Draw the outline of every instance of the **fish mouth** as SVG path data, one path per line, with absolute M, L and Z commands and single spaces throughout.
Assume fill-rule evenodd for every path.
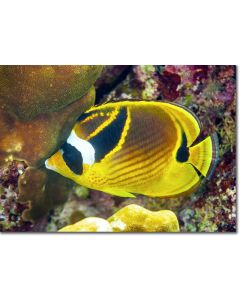
M 50 159 L 46 159 L 48 160 L 45 160 L 45 167 L 50 170 L 55 171 L 56 171 L 56 169 L 53 165 L 52 166 L 49 162 Z
M 48 169 L 50 169 L 50 166 L 48 160 L 49 159 L 45 160 L 45 167 Z

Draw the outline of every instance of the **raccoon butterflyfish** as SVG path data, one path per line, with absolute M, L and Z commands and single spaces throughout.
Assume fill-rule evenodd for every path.
M 196 189 L 204 178 L 209 178 L 216 165 L 218 148 L 217 135 L 213 134 L 198 142 L 201 130 L 199 121 L 195 115 L 187 109 L 181 106 L 167 102 L 128 101 L 103 104 L 92 108 L 80 116 L 69 137 L 58 152 L 57 152 L 46 161 L 46 167 L 86 187 L 122 197 L 135 197 L 134 194 L 141 194 L 153 197 L 171 197 L 189 194 Z

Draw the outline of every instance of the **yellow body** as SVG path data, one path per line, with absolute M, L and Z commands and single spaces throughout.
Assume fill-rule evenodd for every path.
M 104 144 L 106 148 L 119 134 L 119 138 L 113 148 L 100 159 L 91 165 L 83 163 L 83 172 L 79 175 L 71 171 L 66 164 L 60 150 L 47 161 L 50 168 L 81 185 L 108 193 L 124 197 L 134 197 L 134 193 L 155 197 L 171 197 L 191 193 L 200 183 L 203 177 L 207 177 L 215 163 L 217 153 L 215 140 L 209 136 L 196 145 L 192 145 L 200 133 L 200 125 L 196 117 L 186 109 L 180 106 L 164 102 L 137 102 L 127 101 L 106 104 L 92 108 L 81 117 L 73 129 L 75 135 L 83 140 L 96 143 L 95 149 L 96 154 L 100 151 L 104 152 Z M 180 147 L 187 149 L 183 154 L 188 156 L 186 161 L 181 156 L 181 162 L 177 159 Z M 185 138 L 186 142 L 185 148 L 182 146 Z

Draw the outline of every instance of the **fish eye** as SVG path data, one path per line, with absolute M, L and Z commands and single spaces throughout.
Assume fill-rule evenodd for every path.
M 79 151 L 73 146 L 66 142 L 65 142 L 61 149 L 63 158 L 66 164 L 71 171 L 77 175 L 81 175 L 83 172 L 83 160 L 81 152 Z

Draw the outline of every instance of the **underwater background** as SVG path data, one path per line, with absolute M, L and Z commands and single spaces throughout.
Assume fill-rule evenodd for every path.
M 181 232 L 236 232 L 236 70 L 236 66 L 164 66 L 148 65 L 146 66 L 107 66 L 103 68 L 94 66 L 66 67 L 66 70 L 48 67 L 42 68 L 39 72 L 33 69 L 30 77 L 24 69 L 16 75 L 13 68 L 6 79 L 6 70 L 1 66 L 0 73 L 0 86 L 9 87 L 1 90 L 0 97 L 0 231 L 9 232 L 55 232 L 65 226 L 91 216 L 107 219 L 122 208 L 130 204 L 138 204 L 152 211 L 165 209 L 173 211 L 177 216 Z M 159 101 L 166 100 L 184 105 L 196 114 L 202 123 L 205 136 L 217 131 L 219 142 L 219 162 L 211 179 L 204 182 L 198 190 L 189 196 L 166 199 L 151 198 L 139 195 L 136 199 L 128 199 L 110 195 L 79 186 L 57 174 L 50 173 L 42 166 L 43 162 L 66 138 L 77 117 L 95 103 L 99 104 L 108 101 L 124 100 L 125 99 L 154 100 Z M 35 91 L 21 90 L 21 84 L 28 86 L 29 82 Z M 64 95 L 58 107 L 54 101 L 57 96 L 59 100 Z M 49 85 L 50 80 L 54 81 L 53 86 Z M 33 102 L 28 101 L 30 95 Z M 69 83 L 70 89 L 65 87 Z

